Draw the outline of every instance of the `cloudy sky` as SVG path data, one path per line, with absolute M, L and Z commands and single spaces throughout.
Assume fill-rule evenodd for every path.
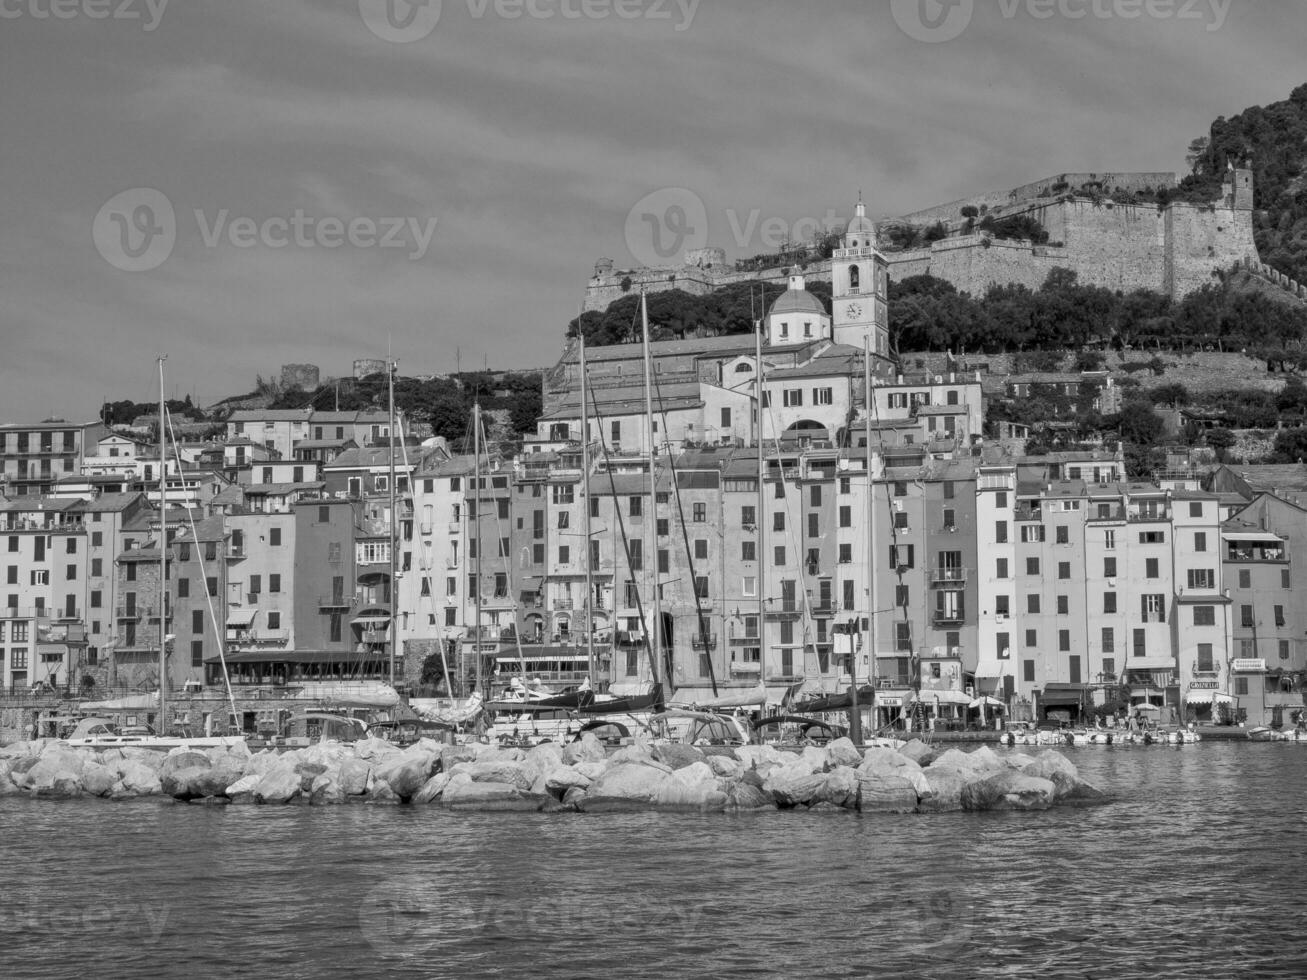
M 0 422 L 93 416 L 102 398 L 152 398 L 156 353 L 167 352 L 170 391 L 210 403 L 293 361 L 319 364 L 324 376 L 349 373 L 354 359 L 396 351 L 403 373 L 438 373 L 469 366 L 528 367 L 552 363 L 599 255 L 627 266 L 678 243 L 703 238 L 737 256 L 757 253 L 785 231 L 849 212 L 860 188 L 873 215 L 896 214 L 1069 170 L 1181 170 L 1186 146 L 1218 116 L 1282 98 L 1304 81 L 1301 5 L 1281 0 L 442 0 L 147 0 L 0 0 Z

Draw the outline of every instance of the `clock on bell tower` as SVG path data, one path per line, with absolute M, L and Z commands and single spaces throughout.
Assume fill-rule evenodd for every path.
M 834 251 L 832 258 L 832 308 L 834 324 L 834 340 L 839 343 L 862 348 L 866 337 L 870 332 L 872 352 L 882 364 L 872 368 L 879 373 L 889 373 L 889 355 L 887 301 L 888 268 L 886 259 L 877 247 L 875 224 L 867 217 L 865 205 L 860 201 L 843 237 L 843 247 Z

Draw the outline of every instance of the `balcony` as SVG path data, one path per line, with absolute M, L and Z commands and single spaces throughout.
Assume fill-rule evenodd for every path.
M 691 645 L 693 650 L 715 650 L 717 647 L 717 638 L 716 634 L 696 634 L 692 636 Z
M 156 618 L 155 606 L 138 604 L 132 605 L 120 604 L 115 607 L 115 618 L 121 620 L 138 620 L 142 618 Z
M 966 616 L 964 610 L 941 611 L 937 610 L 932 615 L 932 624 L 936 626 L 945 626 L 962 625 L 966 623 Z
M 318 605 L 320 609 L 348 609 L 352 604 L 352 597 L 347 595 L 340 595 L 332 594 L 318 596 Z
M 756 661 L 738 661 L 732 660 L 730 664 L 730 670 L 732 674 L 738 674 L 758 676 L 760 677 L 762 672 L 760 663 Z
M 1244 544 L 1236 545 L 1232 543 L 1228 547 L 1227 560 L 1233 562 L 1288 562 L 1288 557 L 1285 548 L 1281 545 L 1250 545 Z
M 965 585 L 968 579 L 968 569 L 959 567 L 934 568 L 931 573 L 931 583 L 935 586 L 960 586 Z
M 794 617 L 802 614 L 801 603 L 796 599 L 783 599 L 779 602 L 769 601 L 765 612 L 768 617 Z
M 225 557 L 230 561 L 238 561 L 243 560 L 247 557 L 243 546 L 229 546 L 225 552 Z
M 1193 680 L 1218 680 L 1221 676 L 1221 672 L 1217 670 L 1211 669 L 1206 670 L 1202 669 L 1195 663 L 1191 672 Z
M 448 533 L 452 535 L 457 535 L 461 533 L 462 526 L 460 521 L 455 520 L 448 523 Z
M 448 570 L 454 570 L 458 568 L 460 563 L 458 557 L 447 557 L 445 560 L 445 568 Z
M 422 522 L 419 526 L 420 535 L 425 537 L 430 536 L 433 532 L 433 524 L 430 522 Z
M 574 601 L 570 598 L 560 598 L 553 601 L 553 609 L 556 611 L 571 611 L 574 607 Z
M 1126 514 L 1126 521 L 1132 523 L 1157 522 L 1171 521 L 1171 512 L 1165 508 L 1145 508 L 1138 511 L 1133 511 Z
M 840 611 L 840 605 L 829 598 L 820 598 L 812 602 L 811 607 L 812 615 L 827 617 L 835 615 Z

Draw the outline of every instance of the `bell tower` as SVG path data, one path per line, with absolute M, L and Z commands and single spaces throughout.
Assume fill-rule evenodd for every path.
M 887 301 L 888 273 L 887 261 L 877 247 L 875 223 L 867 217 L 865 204 L 860 199 L 843 238 L 843 247 L 834 251 L 832 258 L 832 306 L 834 339 L 836 343 L 862 347 L 867 334 L 871 333 L 871 350 L 880 363 L 872 366 L 876 373 L 892 373 L 890 362 Z

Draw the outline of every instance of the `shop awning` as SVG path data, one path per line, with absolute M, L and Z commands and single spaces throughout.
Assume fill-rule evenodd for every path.
M 1120 665 L 1126 671 L 1147 671 L 1174 670 L 1176 666 L 1176 660 L 1170 655 L 1154 655 L 1141 657 L 1130 657 Z
M 384 627 L 389 625 L 390 621 L 390 616 L 359 616 L 352 619 L 351 624 L 376 627 Z
M 1083 685 L 1057 685 L 1049 684 L 1038 696 L 1039 703 L 1045 705 L 1080 705 L 1084 699 L 1086 690 Z
M 226 623 L 228 627 L 241 628 L 248 627 L 253 621 L 258 611 L 256 607 L 228 608 Z
M 357 653 L 345 650 L 337 651 L 306 650 L 302 651 L 283 650 L 242 651 L 226 654 L 225 661 L 230 666 L 245 664 L 280 663 L 307 664 L 338 664 L 345 668 L 356 669 L 368 663 L 379 663 L 387 659 L 384 653 Z M 205 657 L 205 663 L 216 665 L 223 662 L 222 656 Z
M 973 697 L 960 691 L 948 690 L 936 690 L 922 689 L 917 696 L 917 700 L 929 707 L 934 704 L 947 705 L 969 705 Z
M 1227 541 L 1244 542 L 1274 542 L 1278 544 L 1283 543 L 1279 536 L 1271 532 L 1261 531 L 1263 532 L 1222 532 L 1222 538 Z
M 1217 703 L 1233 703 L 1235 699 L 1230 695 L 1216 690 L 1191 690 L 1185 694 L 1184 699 L 1187 704 L 1198 704 L 1203 705 Z

